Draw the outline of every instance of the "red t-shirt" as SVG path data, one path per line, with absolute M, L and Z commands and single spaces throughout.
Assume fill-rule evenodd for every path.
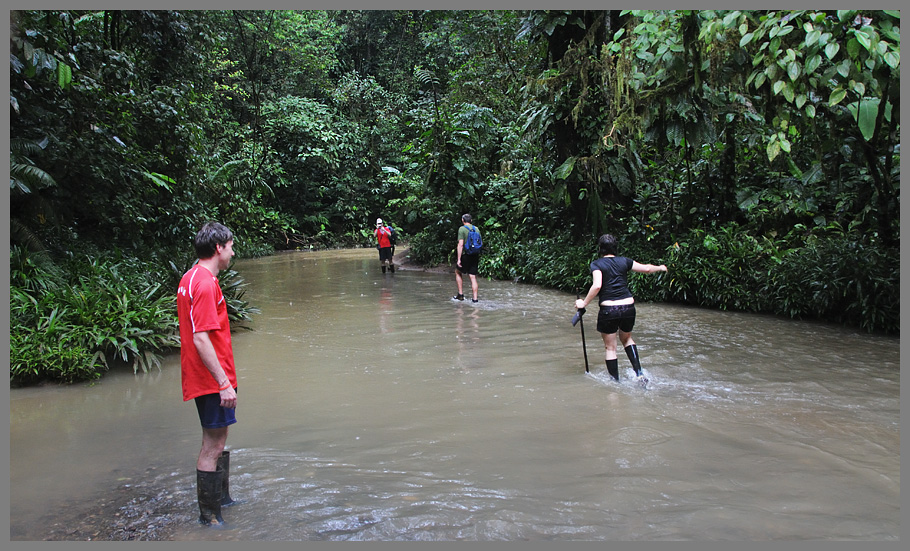
M 193 342 L 193 335 L 197 332 L 208 331 L 217 356 L 221 365 L 233 386 L 237 386 L 227 306 L 217 279 L 208 269 L 197 264 L 182 277 L 177 294 L 177 305 L 181 344 L 181 368 L 183 399 L 187 401 L 199 396 L 219 392 L 217 382 L 205 366 Z
M 390 239 L 391 231 L 385 227 L 380 228 L 376 228 L 374 232 L 377 238 L 379 247 L 382 248 L 390 248 L 391 244 Z

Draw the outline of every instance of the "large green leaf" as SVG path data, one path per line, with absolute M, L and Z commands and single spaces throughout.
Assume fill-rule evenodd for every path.
M 773 160 L 777 157 L 780 152 L 781 148 L 780 143 L 776 140 L 772 140 L 768 145 L 766 149 L 767 157 L 768 155 L 769 160 Z
M 855 36 L 857 40 L 867 51 L 871 51 L 872 49 L 871 37 L 865 32 L 861 30 L 855 31 Z
M 57 65 L 57 77 L 58 85 L 61 89 L 65 89 L 71 84 L 72 80 L 72 70 L 70 66 L 65 63 L 61 62 Z
M 861 133 L 866 141 L 871 140 L 874 134 L 876 121 L 880 102 L 880 98 L 864 98 L 858 102 L 851 103 L 848 107 L 853 115 L 858 124 Z
M 831 94 L 829 98 L 829 105 L 833 106 L 840 102 L 846 95 L 846 90 L 840 88 L 836 88 Z
M 563 180 L 569 177 L 573 171 L 576 160 L 576 157 L 572 156 L 574 157 L 570 157 L 563 163 L 554 171 L 554 178 L 559 180 Z
M 794 96 L 795 96 L 792 83 L 787 83 L 783 88 L 783 94 L 787 101 L 792 102 L 794 101 Z
M 810 31 L 806 34 L 805 42 L 806 46 L 811 46 L 816 43 L 819 39 L 821 35 L 820 31 L 814 29 Z
M 148 178 L 152 182 L 159 187 L 162 187 L 168 191 L 172 191 L 170 184 L 176 184 L 176 181 L 172 178 L 166 175 L 159 173 L 144 171 L 141 173 Z
M 807 74 L 814 73 L 816 69 L 820 66 L 822 60 L 820 55 L 816 54 L 809 58 L 806 64 L 805 70 Z

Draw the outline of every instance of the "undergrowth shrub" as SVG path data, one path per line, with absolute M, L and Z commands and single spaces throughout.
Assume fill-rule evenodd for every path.
M 103 360 L 85 345 L 88 340 L 86 331 L 68 321 L 69 313 L 65 307 L 52 304 L 53 298 L 49 295 L 43 296 L 40 301 L 21 289 L 11 287 L 10 302 L 10 382 L 15 386 L 31 384 L 46 380 L 54 380 L 67 383 L 97 379 L 106 366 Z
M 740 231 L 734 223 L 725 227 L 710 231 L 695 228 L 671 248 L 667 264 L 667 298 L 685 303 L 718 308 L 723 310 L 758 311 L 763 310 L 764 302 L 758 292 L 758 284 L 766 272 L 767 260 L 758 241 L 748 233 Z
M 854 240 L 845 236 L 810 239 L 803 247 L 790 250 L 776 263 L 770 267 L 759 293 L 768 298 L 770 311 L 796 318 L 814 318 L 858 326 L 869 332 L 895 333 L 899 331 L 900 321 L 899 251 L 877 246 L 873 243 Z
M 410 238 L 408 243 L 409 249 L 409 257 L 415 262 L 425 265 L 454 264 L 455 258 L 455 247 L 457 243 L 457 233 L 460 221 L 442 219 L 436 223 L 427 226 Z M 487 250 L 487 234 L 481 226 L 484 243 L 484 250 Z
M 797 319 L 814 319 L 860 327 L 868 332 L 897 333 L 900 327 L 899 304 L 899 251 L 886 248 L 872 240 L 839 234 L 790 235 L 779 239 L 755 238 L 735 225 L 731 224 L 713 231 L 694 229 L 668 248 L 669 277 L 664 296 L 666 300 L 715 308 L 782 315 Z
M 50 269 L 44 268 L 19 249 L 13 248 L 11 252 L 10 333 L 10 385 L 19 386 L 47 380 L 68 383 L 96 379 L 114 363 L 131 365 L 135 372 L 161 366 L 161 356 L 179 346 L 179 337 L 175 298 L 178 275 L 168 273 L 177 270 L 172 262 L 170 269 L 145 263 L 135 258 L 114 255 L 110 258 L 73 257 Z M 246 283 L 232 267 L 218 275 L 232 322 L 247 321 L 257 310 L 244 299 Z

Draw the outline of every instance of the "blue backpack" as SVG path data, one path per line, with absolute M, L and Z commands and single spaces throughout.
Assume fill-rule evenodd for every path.
M 474 225 L 471 225 L 468 230 L 468 234 L 465 240 L 463 252 L 470 255 L 479 254 L 483 245 L 481 235 Z

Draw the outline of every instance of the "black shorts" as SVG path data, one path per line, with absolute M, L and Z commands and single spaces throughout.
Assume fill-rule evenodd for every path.
M 598 314 L 597 323 L 597 331 L 606 334 L 613 334 L 620 330 L 629 334 L 633 329 L 636 317 L 636 311 L 634 303 L 626 305 L 606 306 L 601 306 Z
M 393 256 L 391 247 L 384 247 L 379 249 L 379 257 L 380 261 L 388 260 L 392 260 Z
M 478 271 L 479 260 L 480 254 L 462 254 L 461 261 L 461 268 L 456 263 L 456 270 L 462 274 L 473 275 L 477 275 Z
M 200 396 L 195 398 L 195 402 L 199 416 L 201 424 L 203 428 L 222 428 L 230 425 L 236 423 L 235 409 L 222 407 L 219 393 L 213 393 Z

